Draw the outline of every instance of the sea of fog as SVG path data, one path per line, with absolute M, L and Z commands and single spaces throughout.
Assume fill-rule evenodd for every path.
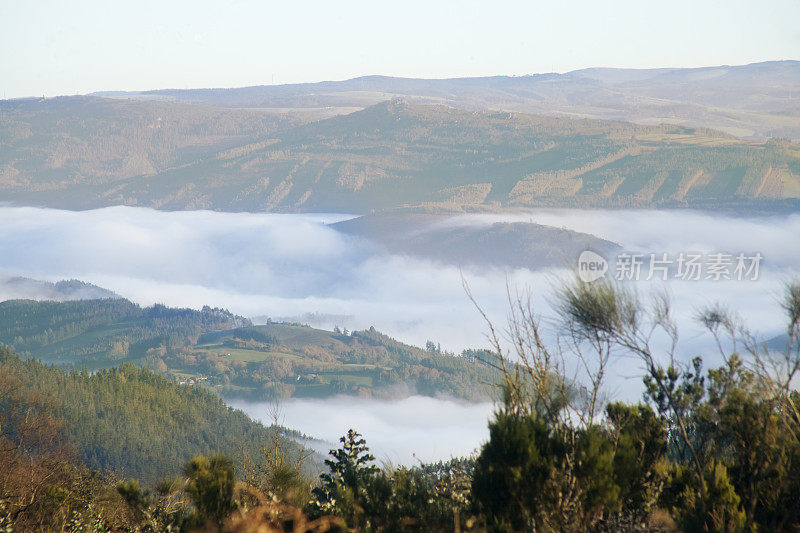
M 100 285 L 145 306 L 154 303 L 198 308 L 204 305 L 219 306 L 249 317 L 297 318 L 321 327 L 376 328 L 418 346 L 430 339 L 453 351 L 485 344 L 485 326 L 466 296 L 462 283 L 462 274 L 476 298 L 494 320 L 502 323 L 507 313 L 507 284 L 512 290 L 529 288 L 545 316 L 555 272 L 445 266 L 421 259 L 384 254 L 357 238 L 336 232 L 327 224 L 346 219 L 348 215 L 219 213 L 206 211 L 164 212 L 144 208 L 116 207 L 79 212 L 23 207 L 0 207 L 0 276 L 19 276 L 53 281 L 70 277 Z M 497 221 L 532 221 L 593 234 L 619 243 L 629 250 L 676 254 L 683 251 L 762 252 L 764 259 L 759 281 L 677 281 L 666 283 L 690 332 L 695 308 L 719 300 L 740 311 L 751 327 L 769 334 L 781 330 L 776 298 L 782 283 L 800 269 L 800 214 L 742 218 L 688 211 L 536 210 L 507 215 L 469 215 L 452 218 L 451 224 L 487 225 Z M 645 281 L 639 287 L 646 293 Z
M 198 308 L 204 305 L 224 307 L 244 316 L 299 320 L 319 327 L 376 328 L 406 342 L 422 345 L 430 338 L 451 351 L 486 346 L 486 326 L 464 292 L 463 279 L 492 321 L 502 324 L 508 313 L 507 291 L 529 290 L 546 324 L 553 282 L 565 272 L 492 269 L 448 266 L 421 259 L 386 254 L 356 237 L 340 234 L 328 225 L 350 217 L 338 214 L 259 214 L 198 211 L 164 212 L 144 208 L 116 207 L 79 212 L 23 207 L 0 207 L 0 277 L 21 276 L 51 281 L 72 278 L 94 283 L 143 305 L 155 303 Z M 530 221 L 581 231 L 620 243 L 626 250 L 677 255 L 681 252 L 761 253 L 764 257 L 758 281 L 694 281 L 638 282 L 641 294 L 654 287 L 668 291 L 673 297 L 681 331 L 682 353 L 687 357 L 708 349 L 709 342 L 694 319 L 698 308 L 720 300 L 738 312 L 751 329 L 768 338 L 783 332 L 783 316 L 778 301 L 783 283 L 800 273 L 800 213 L 752 218 L 690 211 L 533 210 L 511 214 L 457 216 L 445 223 L 459 225 L 485 225 L 500 221 Z M 408 460 L 410 452 L 425 459 L 446 457 L 472 449 L 486 436 L 485 421 L 491 406 L 465 406 L 445 400 L 415 398 L 398 403 L 354 401 L 350 398 L 324 402 L 294 401 L 284 404 L 287 425 L 331 441 L 352 425 L 363 431 L 389 460 Z M 615 367 L 609 392 L 631 398 L 640 395 L 640 375 L 635 365 L 626 360 Z M 431 434 L 429 450 L 412 447 L 416 434 Z M 249 412 L 263 419 L 264 405 L 242 405 Z
M 270 425 L 277 407 L 280 424 L 300 431 L 319 440 L 306 442 L 307 446 L 322 454 L 340 446 L 338 439 L 352 427 L 362 434 L 376 459 L 382 463 L 397 465 L 410 465 L 419 462 L 431 462 L 469 455 L 478 450 L 488 434 L 486 425 L 494 407 L 491 403 L 467 403 L 448 399 L 414 396 L 398 400 L 368 400 L 343 396 L 324 399 L 299 399 L 287 401 L 277 405 L 263 402 L 229 401 L 232 406 L 241 409 L 250 416 Z

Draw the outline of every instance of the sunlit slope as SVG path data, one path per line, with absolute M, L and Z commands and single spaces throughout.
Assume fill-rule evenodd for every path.
M 20 354 L 59 364 L 86 365 L 92 368 L 113 366 L 122 361 L 138 361 L 150 350 L 160 346 L 181 347 L 205 332 L 251 324 L 248 320 L 220 309 L 205 308 L 200 311 L 172 308 L 160 305 L 144 308 L 122 298 L 56 302 L 52 301 L 12 300 L 0 302 L 0 345 L 8 345 Z
M 225 396 L 265 400 L 299 397 L 325 397 L 338 394 L 349 394 L 361 396 L 405 396 L 416 393 L 432 396 L 441 394 L 471 400 L 490 398 L 499 378 L 494 370 L 484 363 L 493 357 L 483 351 L 467 351 L 460 356 L 430 346 L 424 349 L 402 343 L 373 329 L 350 332 L 321 330 L 298 324 L 274 323 L 257 326 L 224 310 L 207 308 L 200 311 L 170 308 L 159 305 L 143 308 L 124 299 L 107 299 L 64 302 L 42 302 L 23 300 L 0 302 L 0 347 L 6 345 L 22 355 L 61 365 L 97 369 L 114 367 L 124 362 L 142 364 L 183 383 L 196 384 Z
M 149 175 L 192 163 L 226 149 L 255 141 L 287 125 L 296 125 L 304 119 L 298 114 L 289 115 L 155 101 L 137 101 L 80 96 L 43 99 L 0 100 L 0 180 L 1 202 L 8 193 L 43 194 L 46 200 L 48 192 L 67 191 L 68 196 L 84 187 L 96 193 L 118 181 L 137 176 Z
M 425 205 L 447 208 L 514 206 L 600 206 L 607 207 L 761 205 L 784 205 L 786 200 L 800 198 L 800 146 L 783 141 L 747 142 L 719 132 L 672 126 L 639 126 L 626 123 L 568 119 L 500 112 L 470 112 L 442 106 L 412 105 L 396 99 L 353 113 L 275 132 L 267 139 L 238 146 L 175 168 L 108 183 L 85 184 L 33 191 L 23 187 L 5 186 L 4 197 L 67 207 L 88 207 L 117 204 L 144 205 L 168 209 L 207 208 L 227 210 L 317 211 L 362 212 L 393 207 Z

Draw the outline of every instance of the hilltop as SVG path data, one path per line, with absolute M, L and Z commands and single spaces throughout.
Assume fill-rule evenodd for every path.
M 583 250 L 591 249 L 606 257 L 621 250 L 621 245 L 587 234 L 529 222 L 502 222 L 482 223 L 449 215 L 399 210 L 366 215 L 333 224 L 332 228 L 344 233 L 366 238 L 379 248 L 394 254 L 408 255 L 463 267 L 527 268 L 532 270 L 548 267 L 569 267 Z
M 97 299 L 120 298 L 120 296 L 113 292 L 93 284 L 73 279 L 50 282 L 22 277 L 11 277 L 6 279 L 0 279 L 0 300 L 19 299 L 53 300 L 60 301 L 91 299 Z

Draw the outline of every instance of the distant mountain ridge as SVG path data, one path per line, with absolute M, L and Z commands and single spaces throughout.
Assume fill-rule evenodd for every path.
M 168 89 L 133 92 L 98 92 L 96 96 L 163 99 L 177 102 L 228 107 L 261 108 L 366 107 L 392 97 L 403 97 L 418 103 L 439 103 L 467 109 L 486 110 L 502 110 L 570 117 L 621 120 L 645 124 L 669 123 L 720 129 L 741 137 L 761 140 L 771 137 L 800 138 L 800 61 L 787 60 L 756 63 L 747 65 L 692 68 L 622 69 L 614 68 L 590 68 L 563 73 L 440 79 L 399 78 L 387 76 L 366 76 L 347 80 L 297 84 L 269 85 L 224 89 Z

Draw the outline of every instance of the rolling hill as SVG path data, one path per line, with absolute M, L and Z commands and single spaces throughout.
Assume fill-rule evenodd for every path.
M 432 396 L 445 395 L 471 400 L 485 399 L 492 396 L 499 376 L 486 362 L 493 356 L 481 351 L 467 351 L 460 356 L 443 352 L 433 345 L 423 349 L 401 343 L 372 329 L 352 332 L 326 331 L 299 324 L 273 323 L 257 326 L 224 310 L 205 308 L 201 311 L 154 306 L 144 309 L 124 299 L 41 302 L 22 300 L 0 302 L 0 341 L 22 355 L 61 365 L 102 369 L 128 363 L 142 364 L 181 383 L 201 386 L 224 396 L 262 400 L 304 396 L 323 397 L 339 394 L 390 397 L 420 394 Z
M 421 106 L 394 99 L 356 112 L 277 131 L 267 140 L 244 144 L 153 173 L 124 179 L 97 177 L 80 181 L 46 179 L 36 173 L 3 182 L 0 193 L 8 201 L 78 209 L 120 204 L 172 209 L 204 208 L 231 211 L 309 211 L 362 213 L 401 206 L 424 206 L 448 209 L 476 209 L 519 206 L 622 207 L 760 205 L 783 207 L 800 198 L 800 146 L 785 141 L 747 142 L 716 131 L 675 126 L 639 126 L 625 123 L 557 118 L 501 112 L 469 112 L 443 106 Z
M 118 181 L 137 176 L 148 175 L 184 165 L 223 150 L 259 139 L 287 124 L 297 124 L 307 120 L 297 113 L 292 115 L 244 110 L 229 110 L 200 105 L 190 105 L 153 101 L 134 101 L 81 96 L 44 99 L 25 99 L 0 101 L 0 190 L 37 192 L 62 191 L 101 184 L 112 187 Z
M 122 298 L 91 300 L 57 301 L 11 300 L 0 302 L 0 343 L 10 345 L 18 353 L 53 363 L 98 368 L 112 366 L 122 361 L 141 360 L 149 350 L 162 346 L 170 348 L 184 346 L 194 341 L 204 332 L 250 325 L 250 321 L 221 309 L 207 307 L 200 311 L 171 308 L 160 305 L 144 308 Z
M 420 106 L 392 100 L 354 113 L 293 128 L 277 134 L 272 141 L 239 147 L 190 165 L 146 177 L 121 181 L 102 195 L 109 203 L 131 203 L 173 209 L 199 205 L 226 210 L 252 210 L 360 212 L 411 205 L 470 206 L 594 206 L 621 207 L 719 204 L 800 197 L 800 146 L 788 143 L 748 143 L 717 132 L 669 126 L 649 127 L 620 123 L 561 119 L 509 113 L 472 113 L 441 106 Z
M 457 216 L 401 211 L 388 211 L 367 215 L 332 224 L 332 228 L 344 233 L 365 238 L 384 250 L 394 254 L 409 255 L 462 267 L 473 266 L 484 267 L 537 269 L 548 267 L 571 267 L 575 259 L 583 251 L 589 249 L 608 257 L 621 250 L 620 245 L 591 235 L 529 222 L 498 222 L 483 224 L 469 223 Z

